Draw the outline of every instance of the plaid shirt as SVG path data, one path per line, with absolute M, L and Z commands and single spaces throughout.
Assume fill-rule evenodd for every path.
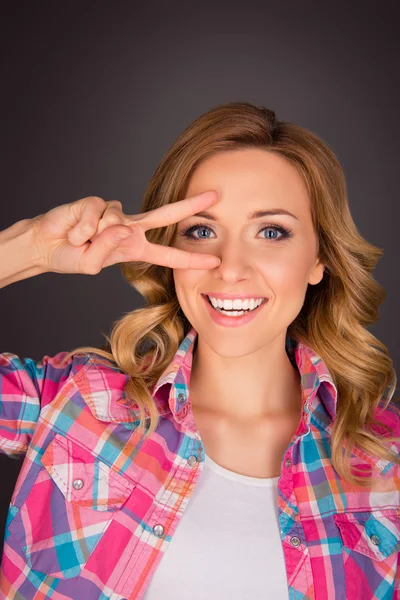
M 128 377 L 98 354 L 75 355 L 61 368 L 64 352 L 37 362 L 8 353 L 0 354 L 0 449 L 9 455 L 26 453 L 9 508 L 0 573 L 0 598 L 20 600 L 67 599 L 104 600 L 141 599 L 181 520 L 204 466 L 204 448 L 191 411 L 188 387 L 196 332 L 193 327 L 183 340 L 173 360 L 152 390 L 161 418 L 157 430 L 142 446 L 137 442 L 138 407 L 127 399 L 123 390 Z M 278 518 L 287 576 L 288 593 L 290 600 L 400 600 L 400 468 L 394 463 L 354 450 L 350 463 L 368 471 L 376 469 L 373 488 L 352 487 L 338 476 L 331 463 L 329 441 L 336 410 L 337 390 L 324 362 L 309 348 L 286 337 L 289 356 L 300 372 L 303 395 L 303 410 L 298 429 L 284 453 L 278 487 Z M 400 433 L 400 409 L 392 402 L 379 418 Z M 398 454 L 400 444 L 390 446 Z

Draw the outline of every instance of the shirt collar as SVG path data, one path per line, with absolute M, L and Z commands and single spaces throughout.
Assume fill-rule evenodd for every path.
M 332 429 L 336 414 L 338 395 L 338 391 L 331 375 L 326 365 L 320 356 L 304 343 L 295 340 L 286 334 L 285 348 L 292 363 L 299 370 L 302 392 L 302 433 L 308 430 L 311 418 L 318 423 L 318 427 L 330 434 Z M 151 390 L 152 395 L 158 411 L 161 417 L 170 414 L 182 429 L 186 428 L 194 432 L 197 430 L 190 407 L 189 394 L 189 386 L 194 347 L 198 332 L 192 327 L 181 342 L 172 360 Z M 376 469 L 381 474 L 386 474 L 396 463 L 365 452 L 354 447 L 351 456 L 356 457 L 356 461 L 365 463 Z M 129 408 L 129 414 L 118 418 L 131 421 L 139 418 L 139 410 L 137 405 L 133 405 L 124 396 L 116 401 L 122 410 Z M 393 451 L 398 451 L 396 444 L 392 443 L 390 447 Z M 144 408 L 146 415 L 149 409 Z
M 285 347 L 292 364 L 298 368 L 301 378 L 301 382 L 303 402 L 303 410 L 307 424 L 313 412 L 317 411 L 325 427 L 330 430 L 335 417 L 337 402 L 337 390 L 330 373 L 324 361 L 310 348 L 304 344 L 293 339 L 287 333 Z M 161 375 L 153 388 L 152 394 L 162 415 L 170 411 L 179 423 L 188 413 L 188 398 L 190 375 L 193 359 L 193 351 L 198 332 L 192 327 L 182 341 L 171 362 Z

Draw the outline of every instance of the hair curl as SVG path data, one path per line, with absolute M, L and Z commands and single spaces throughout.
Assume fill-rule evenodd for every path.
M 261 148 L 286 158 L 298 171 L 306 183 L 311 203 L 312 220 L 319 242 L 319 256 L 325 267 L 324 277 L 318 285 L 308 286 L 302 310 L 286 330 L 288 335 L 312 348 L 326 363 L 338 391 L 337 413 L 331 435 L 331 453 L 333 466 L 340 476 L 353 485 L 369 486 L 368 478 L 354 474 L 351 469 L 350 456 L 354 446 L 375 456 L 400 463 L 400 456 L 394 454 L 385 442 L 399 441 L 391 428 L 376 420 L 375 413 L 381 401 L 385 410 L 391 401 L 397 385 L 397 377 L 387 348 L 365 326 L 378 321 L 378 307 L 386 299 L 386 291 L 370 274 L 383 254 L 383 250 L 367 242 L 358 231 L 350 213 L 344 173 L 332 149 L 314 133 L 296 124 L 277 120 L 275 111 L 246 102 L 233 102 L 217 106 L 199 117 L 186 128 L 163 157 L 150 182 L 142 203 L 141 212 L 151 211 L 163 205 L 184 199 L 191 176 L 200 162 L 216 153 L 249 148 Z M 191 326 L 181 309 L 175 291 L 172 269 L 144 262 L 121 263 L 122 276 L 146 299 L 147 306 L 130 312 L 115 322 L 107 345 L 100 349 L 89 346 L 73 349 L 64 360 L 74 354 L 92 352 L 110 360 L 129 376 L 125 392 L 138 405 L 140 414 L 139 432 L 144 434 L 142 441 L 157 428 L 159 417 L 151 392 L 161 374 L 168 365 Z M 152 243 L 169 246 L 174 239 L 177 224 L 146 231 L 147 237 Z M 392 435 L 383 437 L 382 427 Z M 399 410 L 392 401 L 392 406 L 400 414 Z M 380 433 L 372 431 L 377 425 Z

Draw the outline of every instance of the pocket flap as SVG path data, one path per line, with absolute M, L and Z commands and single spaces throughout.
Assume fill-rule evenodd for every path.
M 81 447 L 74 441 L 57 433 L 47 447 L 41 459 L 42 463 L 53 480 L 64 496 L 67 501 L 75 503 L 82 507 L 102 511 L 117 510 L 129 496 L 135 486 L 133 482 L 107 465 L 87 450 Z
M 334 520 L 339 529 L 342 540 L 344 546 L 351 550 L 380 561 L 386 558 L 392 553 L 400 551 L 400 515 L 396 513 L 392 513 L 375 510 L 371 512 L 351 512 L 334 514 Z

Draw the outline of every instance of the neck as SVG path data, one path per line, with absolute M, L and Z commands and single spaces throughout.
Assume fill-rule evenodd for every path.
M 223 416 L 234 421 L 238 420 L 242 421 L 279 416 L 301 412 L 302 395 L 300 374 L 290 361 L 284 345 L 279 347 L 277 341 L 255 353 L 239 357 L 225 357 L 216 353 L 199 339 L 194 354 L 189 388 L 192 405 L 197 408 L 206 410 Z

